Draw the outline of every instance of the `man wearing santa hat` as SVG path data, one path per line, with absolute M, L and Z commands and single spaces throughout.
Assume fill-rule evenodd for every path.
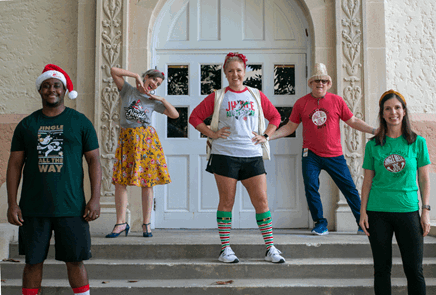
M 88 222 L 97 219 L 100 213 L 100 197 L 101 171 L 97 135 L 91 122 L 82 114 L 64 105 L 64 97 L 67 90 L 71 99 L 77 98 L 77 92 L 73 91 L 73 85 L 67 73 L 56 65 L 48 64 L 36 81 L 36 87 L 42 99 L 42 109 L 36 111 L 22 120 L 16 127 L 12 140 L 11 151 L 7 171 L 8 211 L 8 221 L 12 224 L 19 226 L 19 253 L 25 256 L 26 265 L 24 266 L 22 295 L 40 294 L 44 259 L 46 259 L 51 237 L 54 231 L 55 249 L 55 259 L 66 263 L 69 282 L 75 294 L 90 295 L 89 284 L 86 270 L 82 261 L 91 258 L 91 242 Z M 91 197 L 86 204 L 84 192 L 82 159 L 84 155 L 88 165 L 91 188 Z M 22 175 L 23 179 L 20 202 L 17 204 L 17 193 Z
M 321 63 L 316 63 L 313 76 L 308 81 L 308 85 L 313 91 L 297 100 L 293 107 L 288 123 L 280 128 L 271 136 L 271 140 L 287 136 L 293 133 L 302 121 L 303 125 L 303 139 L 302 170 L 306 197 L 312 218 L 315 224 L 312 233 L 318 235 L 328 235 L 327 220 L 323 215 L 323 209 L 319 192 L 319 177 L 321 170 L 325 170 L 332 178 L 346 199 L 356 220 L 358 227 L 360 218 L 360 198 L 342 151 L 340 129 L 340 119 L 351 127 L 365 133 L 375 134 L 376 129 L 354 116 L 341 96 L 326 92 L 332 87 L 332 79 L 328 74 L 325 65 Z M 363 234 L 359 226 L 358 233 Z

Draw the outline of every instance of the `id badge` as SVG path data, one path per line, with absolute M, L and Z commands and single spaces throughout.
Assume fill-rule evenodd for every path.
M 308 155 L 308 148 L 304 148 L 303 151 L 303 157 L 307 157 Z

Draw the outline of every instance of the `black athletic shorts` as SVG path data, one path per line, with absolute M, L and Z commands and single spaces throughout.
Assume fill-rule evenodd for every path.
M 206 171 L 212 173 L 219 175 L 228 177 L 239 180 L 243 180 L 266 173 L 264 166 L 264 162 L 261 156 L 257 157 L 235 157 L 227 156 L 223 155 L 211 154 L 207 166 Z
M 24 221 L 23 225 L 19 227 L 19 255 L 26 255 L 25 260 L 27 264 L 37 264 L 42 262 L 47 258 L 52 232 L 54 232 L 55 248 L 55 259 L 66 262 L 79 262 L 91 258 L 91 240 L 88 222 L 81 217 L 35 217 L 23 216 Z

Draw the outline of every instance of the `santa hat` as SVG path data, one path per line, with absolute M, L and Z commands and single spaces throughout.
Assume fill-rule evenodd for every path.
M 310 84 L 315 80 L 328 80 L 331 88 L 332 81 L 331 77 L 328 75 L 326 66 L 322 63 L 316 63 L 314 69 L 312 77 L 310 77 L 308 81 L 308 85 L 310 88 Z
M 53 64 L 47 64 L 44 68 L 43 72 L 42 73 L 36 80 L 36 87 L 38 92 L 40 89 L 41 84 L 46 80 L 51 78 L 55 78 L 61 81 L 63 84 L 67 89 L 69 93 L 68 95 L 70 99 L 74 99 L 78 96 L 77 92 L 73 90 L 73 84 L 70 78 L 66 72 L 59 67 Z

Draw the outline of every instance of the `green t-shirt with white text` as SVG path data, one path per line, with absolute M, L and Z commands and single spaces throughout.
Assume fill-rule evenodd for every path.
M 11 151 L 24 151 L 25 159 L 23 171 L 23 182 L 20 201 L 19 205 L 24 216 L 41 217 L 61 217 L 82 216 L 86 205 L 83 184 L 84 175 L 82 162 L 84 153 L 99 148 L 97 135 L 91 122 L 84 114 L 67 107 L 62 113 L 54 117 L 47 117 L 39 110 L 24 118 L 16 127 L 12 140 Z
M 391 138 L 386 136 L 386 143 L 382 146 L 376 144 L 374 138 L 366 144 L 363 168 L 374 171 L 374 176 L 369 194 L 367 208 L 368 211 L 390 212 L 411 212 L 419 210 L 419 206 L 417 178 L 417 171 L 419 167 L 425 166 L 431 163 L 427 149 L 426 140 L 422 137 L 418 135 L 415 142 L 409 145 L 403 136 L 396 138 Z

